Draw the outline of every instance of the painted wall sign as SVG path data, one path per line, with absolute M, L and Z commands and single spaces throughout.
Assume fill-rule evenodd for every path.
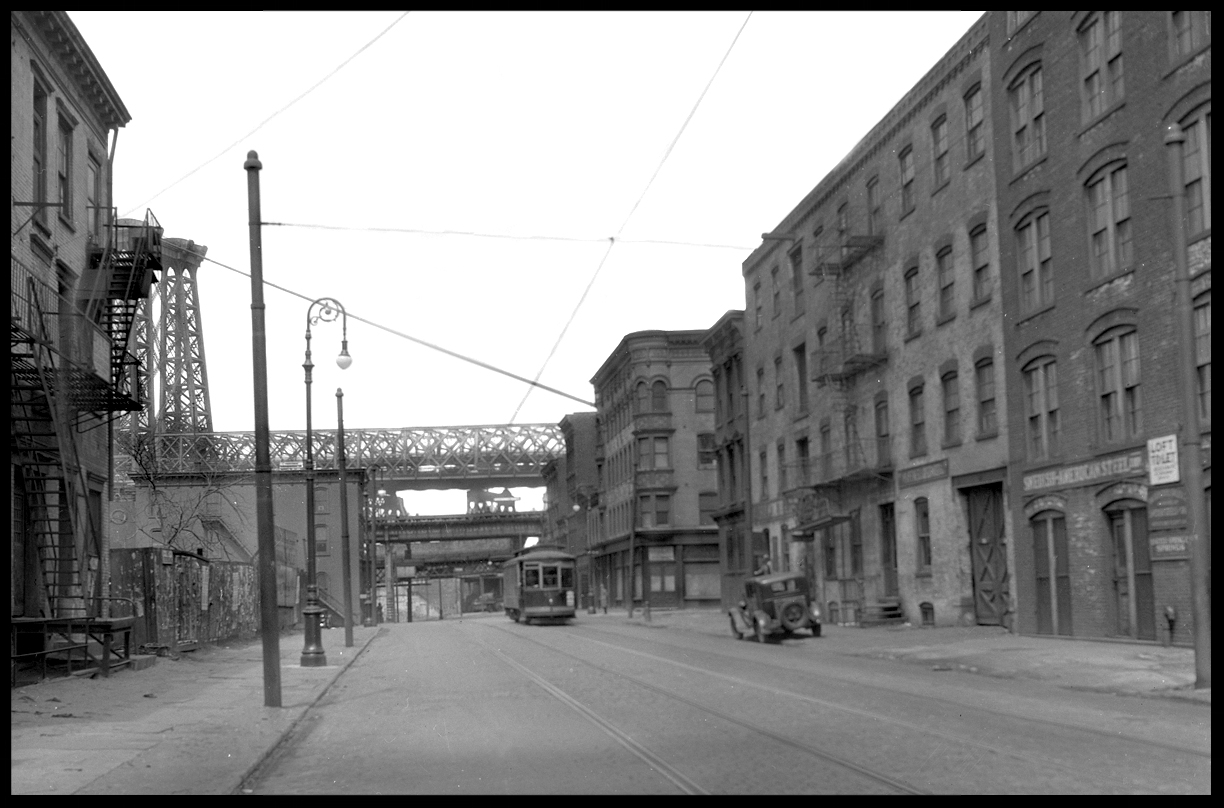
M 897 474 L 898 486 L 904 488 L 920 484 L 948 476 L 948 462 L 945 458 L 928 464 L 902 470 Z
M 1111 485 L 1096 495 L 1097 500 L 1103 506 L 1120 499 L 1134 499 L 1144 502 L 1148 502 L 1148 488 L 1145 484 L 1131 481 L 1123 481 Z
M 1149 534 L 1150 557 L 1152 561 L 1189 559 L 1191 544 L 1195 539 L 1195 534 Z
M 1028 474 L 1023 477 L 1023 489 L 1025 493 L 1032 493 L 1043 489 L 1064 487 L 1088 483 L 1114 476 L 1127 475 L 1145 471 L 1145 451 L 1136 450 L 1085 463 Z
M 1160 437 L 1149 439 L 1147 445 L 1149 477 L 1151 485 L 1159 485 L 1175 483 L 1180 481 L 1177 435 L 1168 435 Z
M 1054 495 L 1043 495 L 1031 501 L 1024 506 L 1024 513 L 1027 519 L 1030 519 L 1038 513 L 1048 510 L 1066 511 L 1067 507 L 1066 499 L 1060 496 Z
M 1186 492 L 1179 486 L 1166 489 L 1162 489 L 1153 495 L 1148 509 L 1149 531 L 1182 531 L 1186 529 L 1188 524 L 1188 506 Z

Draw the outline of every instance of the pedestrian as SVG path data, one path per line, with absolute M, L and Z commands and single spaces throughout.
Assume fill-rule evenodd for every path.
M 601 583 L 600 588 L 600 605 L 604 614 L 607 614 L 608 602 L 608 592 L 606 584 Z

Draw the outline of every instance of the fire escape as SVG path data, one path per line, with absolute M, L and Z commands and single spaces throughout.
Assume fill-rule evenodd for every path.
M 143 221 L 126 219 L 109 228 L 105 245 L 92 248 L 75 303 L 68 288 L 53 289 L 14 256 L 11 263 L 11 455 L 19 466 L 20 483 L 30 540 L 36 548 L 41 577 L 40 610 L 45 618 L 65 619 L 90 616 L 90 604 L 98 602 L 100 576 L 87 583 L 80 563 L 87 554 L 101 557 L 99 515 L 84 504 L 88 489 L 78 441 L 88 419 L 103 419 L 141 407 L 141 391 L 136 384 L 136 361 L 127 348 L 136 311 L 160 265 L 160 228 L 150 211 Z

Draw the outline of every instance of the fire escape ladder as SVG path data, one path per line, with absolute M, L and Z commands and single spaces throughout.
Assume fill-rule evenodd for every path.
M 58 312 L 43 312 L 34 278 L 27 278 L 29 307 L 27 328 L 12 327 L 11 362 L 11 451 L 21 467 L 23 499 L 28 522 L 37 552 L 46 600 L 46 617 L 78 617 L 86 615 L 86 601 L 79 556 L 85 545 L 86 531 L 78 510 L 78 499 L 87 489 L 62 386 L 70 384 L 68 363 L 60 356 L 47 325 L 47 317 L 58 317 Z

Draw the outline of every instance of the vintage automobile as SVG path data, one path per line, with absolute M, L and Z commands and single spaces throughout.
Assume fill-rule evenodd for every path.
M 739 640 L 746 634 L 754 635 L 759 643 L 774 634 L 791 635 L 796 629 L 807 628 L 817 637 L 821 635 L 820 611 L 818 605 L 810 599 L 807 579 L 803 573 L 787 572 L 757 576 L 746 579 L 743 584 L 744 599 L 729 611 L 731 633 Z

